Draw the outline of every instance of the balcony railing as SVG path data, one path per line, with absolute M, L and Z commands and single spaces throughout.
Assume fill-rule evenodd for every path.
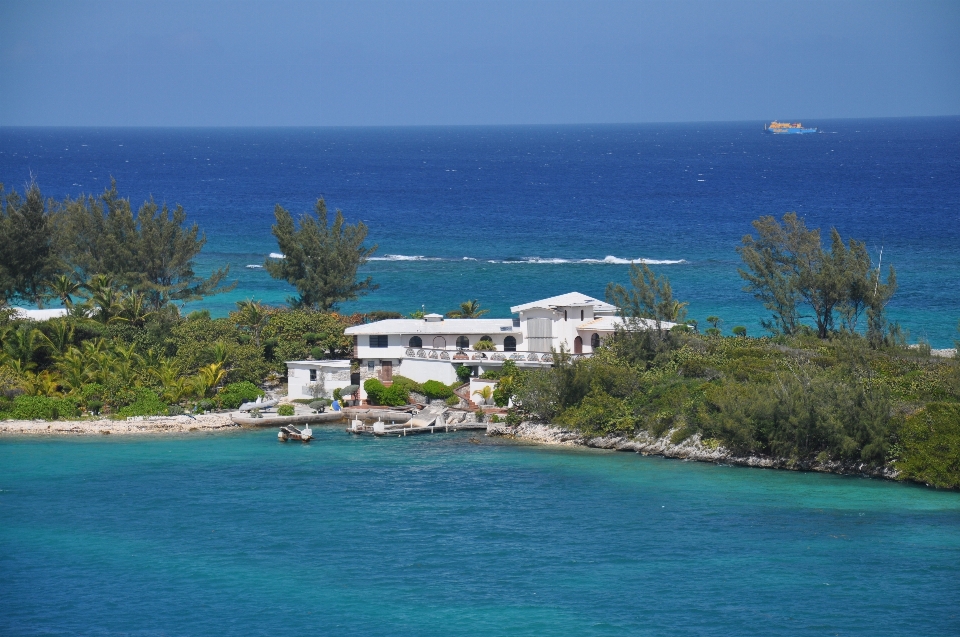
M 405 348 L 405 358 L 417 358 L 450 361 L 496 361 L 501 362 L 509 360 L 517 362 L 533 362 L 554 363 L 554 358 L 552 353 L 487 351 L 483 352 L 469 352 L 465 350 L 457 350 L 452 353 L 448 350 L 429 348 Z

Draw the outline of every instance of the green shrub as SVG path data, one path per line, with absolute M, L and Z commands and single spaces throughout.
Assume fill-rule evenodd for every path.
M 178 416 L 184 414 L 184 409 L 179 405 L 171 405 L 168 407 L 167 414 L 169 416 Z
M 391 385 L 389 388 L 388 386 L 382 396 L 382 404 L 390 406 L 401 406 L 407 404 L 409 400 L 409 394 L 403 387 Z
M 324 399 L 320 399 L 322 400 L 317 400 L 309 403 L 309 407 L 316 412 L 318 412 L 324 409 L 328 406 L 329 402 Z
M 745 326 L 735 326 L 732 330 L 733 334 L 738 337 L 747 337 L 747 330 Z
M 21 395 L 14 398 L 12 408 L 10 412 L 11 417 L 15 419 L 28 420 L 38 419 L 49 420 L 67 419 L 79 416 L 79 410 L 75 401 L 71 398 L 55 398 L 44 396 L 33 396 Z
M 493 414 L 491 417 L 490 422 L 494 423 L 498 423 L 500 422 L 500 418 L 498 414 Z
M 196 403 L 194 410 L 195 413 L 201 413 L 214 410 L 216 407 L 215 403 L 211 400 L 207 399 L 202 399 Z
M 159 415 L 167 415 L 169 407 L 152 390 L 142 389 L 137 392 L 133 401 L 126 406 L 117 411 L 117 415 L 121 417 L 150 416 Z
M 478 352 L 491 351 L 496 351 L 496 347 L 495 343 L 491 340 L 480 340 L 473 345 L 473 349 Z
M 216 401 L 220 404 L 222 408 L 231 409 L 237 409 L 245 402 L 253 402 L 265 393 L 251 382 L 244 381 L 242 382 L 232 383 L 223 388 L 216 397 Z
M 88 412 L 95 415 L 99 415 L 103 405 L 102 401 L 95 399 L 89 399 L 86 403 L 86 408 Z
M 394 375 L 392 379 L 393 386 L 398 386 L 404 389 L 408 394 L 409 392 L 424 393 L 421 384 L 411 379 L 401 375 Z
M 456 368 L 455 372 L 460 383 L 462 384 L 468 382 L 472 374 L 471 368 L 467 366 L 460 365 Z
M 458 406 L 460 402 L 460 398 L 456 395 L 453 395 L 446 399 L 446 404 L 450 406 Z
M 341 389 L 339 388 L 335 388 L 332 393 L 333 399 L 339 402 L 342 402 L 342 396 Z
M 286 404 L 278 406 L 277 410 L 278 416 L 293 416 L 295 412 L 294 406 L 289 404 Z
M 446 399 L 454 395 L 454 391 L 446 385 L 438 381 L 430 380 L 422 384 L 422 391 L 428 398 L 435 399 Z
M 907 418 L 899 433 L 899 458 L 894 465 L 901 473 L 901 477 L 938 487 L 951 488 L 960 488 L 960 404 L 946 403 L 931 403 L 922 410 Z
M 372 404 L 381 404 L 382 397 L 387 388 L 376 378 L 369 378 L 363 384 L 363 388 L 367 395 L 367 400 Z
M 310 352 L 312 357 L 317 360 L 323 359 L 324 356 L 324 352 L 322 348 L 315 346 L 310 349 Z

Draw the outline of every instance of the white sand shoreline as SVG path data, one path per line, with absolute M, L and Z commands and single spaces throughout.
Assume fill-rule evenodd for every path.
M 230 414 L 206 414 L 192 417 L 187 416 L 155 417 L 131 420 L 116 420 L 104 419 L 90 420 L 60 420 L 56 421 L 34 420 L 14 420 L 0 421 L 0 437 L 15 435 L 45 436 L 58 435 L 114 435 L 173 434 L 193 432 L 207 432 L 232 429 L 240 427 L 231 421 Z

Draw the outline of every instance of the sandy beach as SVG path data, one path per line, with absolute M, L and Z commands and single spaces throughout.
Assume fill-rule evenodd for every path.
M 0 436 L 9 435 L 101 435 L 164 434 L 224 430 L 238 427 L 230 418 L 230 414 L 207 414 L 194 416 L 155 417 L 127 420 L 112 420 L 108 419 L 60 421 L 28 420 L 8 420 L 0 422 Z

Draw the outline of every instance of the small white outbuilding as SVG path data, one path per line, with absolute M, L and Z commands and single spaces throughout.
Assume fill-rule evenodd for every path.
M 318 385 L 322 385 L 322 397 L 331 398 L 334 389 L 342 389 L 350 384 L 351 361 L 347 360 L 304 360 L 286 362 L 288 370 L 288 399 L 300 399 L 313 398 L 312 388 Z

